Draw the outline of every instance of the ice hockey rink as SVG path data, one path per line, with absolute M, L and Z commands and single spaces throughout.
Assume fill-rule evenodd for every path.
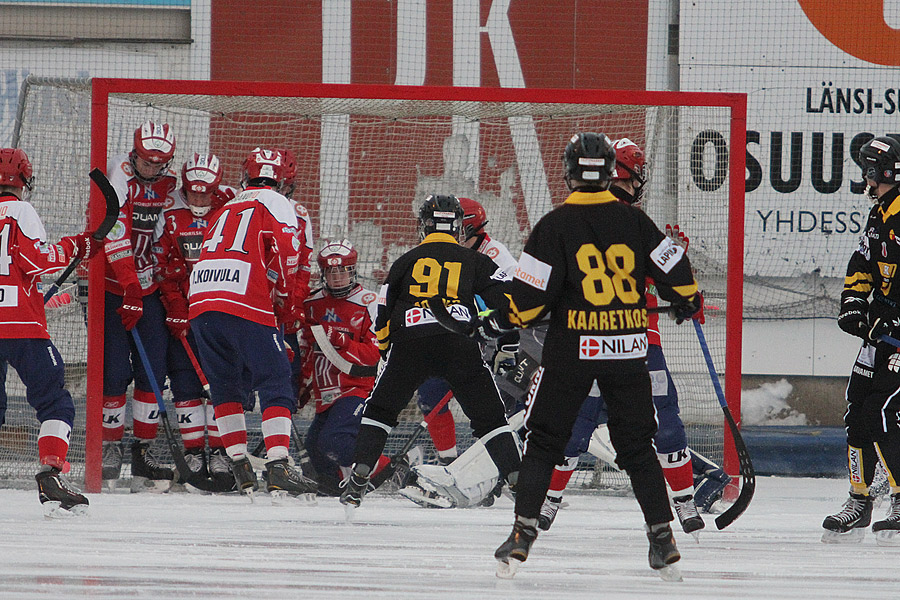
M 493 507 L 462 510 L 421 509 L 401 497 L 369 496 L 349 524 L 336 498 L 320 498 L 318 506 L 272 506 L 267 496 L 254 503 L 236 496 L 93 494 L 90 516 L 63 520 L 44 519 L 35 490 L 0 490 L 0 541 L 3 575 L 0 579 L 0 598 L 382 598 L 508 598 L 513 599 L 660 598 L 689 599 L 710 598 L 811 599 L 896 597 L 899 548 L 878 547 L 870 531 L 860 546 L 825 545 L 820 542 L 822 516 L 839 509 L 847 493 L 845 479 L 759 478 L 756 495 L 748 511 L 729 528 L 717 532 L 710 515 L 698 545 L 691 536 L 678 532 L 683 583 L 664 582 L 647 566 L 647 544 L 634 498 L 571 493 L 551 530 L 540 535 L 529 558 L 512 581 L 496 579 L 493 551 L 510 532 L 513 502 L 501 497 Z M 876 519 L 888 509 L 885 501 L 876 511 Z

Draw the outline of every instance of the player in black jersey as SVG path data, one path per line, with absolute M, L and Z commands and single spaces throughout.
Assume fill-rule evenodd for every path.
M 873 501 L 869 494 L 879 456 L 892 484 L 891 510 L 887 518 L 872 525 L 880 544 L 897 545 L 896 535 L 900 527 L 900 487 L 894 484 L 900 477 L 900 428 L 897 415 L 900 410 L 900 356 L 898 348 L 884 340 L 881 336 L 900 337 L 900 285 L 894 286 L 900 259 L 900 175 L 900 142 L 890 137 L 876 137 L 862 146 L 859 153 L 859 162 L 867 187 L 866 192 L 874 202 L 858 247 L 849 260 L 838 320 L 841 329 L 864 340 L 851 374 L 846 393 L 848 407 L 844 417 L 847 432 L 850 496 L 841 511 L 824 519 L 822 542 L 860 541 L 871 521 Z
M 645 282 L 648 275 L 656 281 L 658 296 L 677 305 L 676 317 L 683 321 L 698 311 L 702 304 L 685 250 L 664 235 L 642 211 L 618 201 L 608 189 L 617 158 L 608 137 L 595 133 L 577 133 L 567 144 L 564 157 L 565 179 L 571 192 L 564 203 L 543 217 L 530 234 L 509 289 L 509 323 L 525 327 L 550 313 L 542 364 L 534 376 L 526 420 L 525 450 L 518 480 L 514 526 L 511 536 L 497 550 L 498 576 L 509 577 L 526 557 L 537 534 L 536 525 L 555 465 L 564 463 L 564 450 L 577 414 L 595 379 L 609 410 L 609 434 L 617 455 L 616 463 L 628 474 L 645 519 L 650 546 L 650 567 L 663 570 L 663 576 L 679 576 L 670 565 L 680 559 L 669 523 L 672 519 L 663 473 L 652 443 L 657 427 L 646 360 L 647 352 Z
M 505 306 L 505 274 L 488 256 L 458 244 L 464 213 L 456 196 L 431 195 L 422 204 L 419 216 L 421 244 L 393 263 L 379 296 L 376 333 L 385 364 L 366 403 L 355 449 L 353 470 L 339 501 L 347 506 L 359 506 L 388 434 L 397 423 L 397 416 L 409 402 L 417 388 L 430 376 L 446 380 L 463 410 L 471 421 L 474 436 L 483 441 L 501 476 L 513 487 L 519 464 L 519 453 L 491 372 L 483 360 L 478 341 L 446 331 L 434 318 L 426 303 L 427 298 L 441 297 L 450 314 L 466 322 L 476 313 L 475 294 L 479 295 L 492 306 Z

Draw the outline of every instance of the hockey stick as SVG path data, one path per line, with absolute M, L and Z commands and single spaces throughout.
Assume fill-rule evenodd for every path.
M 106 213 L 104 219 L 91 236 L 97 243 L 102 242 L 117 221 L 119 212 L 119 202 L 117 194 L 107 178 L 99 169 L 95 168 L 88 174 L 104 197 L 106 205 Z M 44 295 L 45 304 L 54 296 L 61 285 L 80 264 L 83 258 L 76 258 L 70 263 L 59 277 L 52 284 Z
M 737 519 L 749 506 L 755 491 L 755 474 L 753 465 L 746 446 L 727 403 L 716 372 L 705 336 L 699 321 L 691 319 L 693 323 L 717 397 L 732 435 L 739 461 L 739 467 L 743 482 L 738 496 L 734 503 L 724 512 L 715 519 L 716 526 L 720 530 L 725 528 Z
M 180 340 L 185 351 L 194 369 L 197 376 L 200 381 L 204 391 L 207 395 L 207 398 L 211 398 L 210 393 L 210 385 L 200 365 L 195 353 L 194 353 L 186 336 L 181 336 Z
M 390 462 L 379 472 L 373 478 L 372 483 L 375 489 L 394 475 L 401 461 L 413 446 L 418 439 L 427 429 L 429 424 L 436 416 L 448 403 L 453 397 L 452 390 L 447 392 L 429 413 L 423 417 L 417 428 L 399 451 L 392 456 Z
M 318 324 L 312 326 L 310 329 L 320 349 L 332 364 L 336 366 L 340 371 L 353 377 L 374 377 L 377 373 L 377 366 L 369 366 L 354 364 L 339 354 L 337 350 L 331 343 L 322 325 Z
M 466 322 L 455 319 L 449 312 L 440 296 L 432 296 L 425 301 L 435 320 L 447 330 L 469 337 L 476 337 L 476 333 L 483 321 L 483 316 L 489 316 L 492 311 L 483 312 L 471 318 Z M 668 313 L 674 311 L 675 305 L 647 307 L 647 313 Z M 530 329 L 549 325 L 549 319 L 543 319 L 528 325 Z
M 312 462 L 302 438 L 294 422 L 292 416 L 291 421 L 292 434 L 298 453 L 298 463 L 305 476 L 311 479 L 318 480 L 318 473 Z
M 163 425 L 167 444 L 181 478 L 187 483 L 203 491 L 213 492 L 228 491 L 220 489 L 211 480 L 199 476 L 190 469 L 186 462 L 181 444 L 176 439 L 167 415 L 167 410 L 158 384 L 155 378 L 139 334 L 135 327 L 130 331 L 146 374 L 149 380 L 157 402 L 159 411 L 159 420 Z

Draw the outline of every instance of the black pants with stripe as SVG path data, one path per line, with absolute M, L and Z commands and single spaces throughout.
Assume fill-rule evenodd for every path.
M 504 407 L 490 370 L 484 362 L 478 343 L 461 335 L 448 333 L 401 341 L 392 344 L 384 366 L 366 403 L 354 455 L 354 463 L 374 467 L 384 447 L 388 433 L 397 423 L 398 414 L 407 406 L 416 390 L 427 378 L 436 377 L 445 379 L 463 411 L 470 420 L 474 437 L 482 438 L 502 478 L 518 470 L 520 460 L 517 446 L 506 420 Z
M 671 521 L 672 517 L 664 476 L 652 441 L 657 429 L 656 413 L 652 398 L 650 379 L 644 359 L 618 361 L 581 361 L 576 365 L 565 365 L 548 361 L 548 365 L 539 369 L 527 401 L 525 448 L 516 496 L 516 514 L 528 518 L 537 518 L 549 485 L 554 466 L 565 462 L 564 451 L 580 408 L 595 379 L 606 403 L 609 416 L 608 425 L 611 441 L 617 453 L 616 463 L 629 475 L 635 495 L 647 523 L 654 524 Z

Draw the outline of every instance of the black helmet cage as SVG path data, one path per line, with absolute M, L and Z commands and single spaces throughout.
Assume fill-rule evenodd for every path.
M 874 181 L 878 184 L 886 183 L 893 186 L 900 184 L 900 142 L 890 137 L 876 137 L 863 145 L 859 152 L 860 163 L 863 177 Z
M 446 233 L 459 240 L 462 229 L 464 212 L 456 196 L 449 195 L 429 195 L 424 202 L 419 211 L 419 234 L 421 239 L 434 232 Z
M 570 189 L 579 189 L 586 188 L 590 190 L 602 191 L 608 189 L 616 163 L 616 154 L 611 141 L 606 135 L 590 132 L 580 132 L 572 136 L 565 149 L 564 158 L 565 179 Z

